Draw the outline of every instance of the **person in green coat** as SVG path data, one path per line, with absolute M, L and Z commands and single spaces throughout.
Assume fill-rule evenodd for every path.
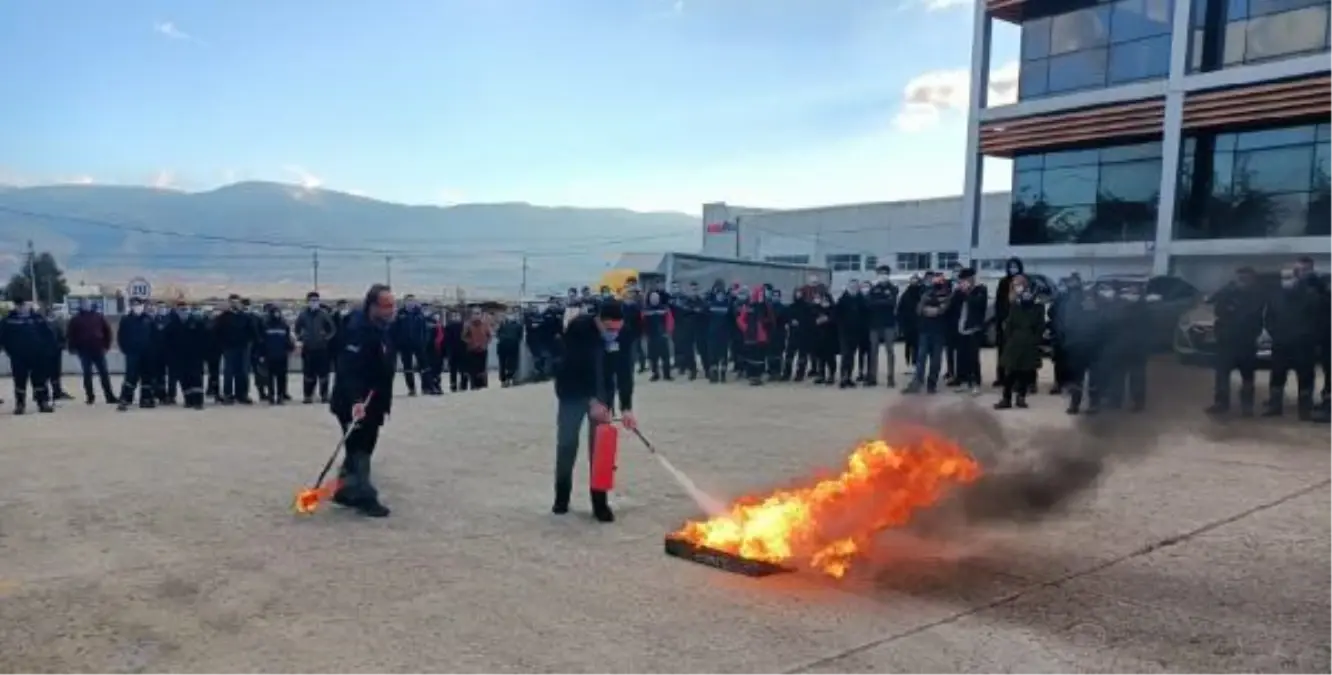
M 1020 275 L 1013 279 L 1010 289 L 1012 303 L 1003 325 L 1004 344 L 1000 353 L 1000 366 L 1005 374 L 1002 398 L 994 407 L 997 411 L 1014 407 L 1027 408 L 1026 393 L 1034 390 L 1037 371 L 1041 364 L 1040 346 L 1045 327 L 1045 307 L 1037 302 L 1028 280 Z M 1017 397 L 1014 403 L 1014 392 Z

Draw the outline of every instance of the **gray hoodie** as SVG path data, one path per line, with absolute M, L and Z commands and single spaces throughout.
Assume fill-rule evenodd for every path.
M 336 323 L 328 310 L 324 309 L 313 309 L 305 308 L 297 317 L 294 328 L 296 337 L 302 344 L 304 349 L 311 350 L 327 349 L 330 341 L 336 333 Z

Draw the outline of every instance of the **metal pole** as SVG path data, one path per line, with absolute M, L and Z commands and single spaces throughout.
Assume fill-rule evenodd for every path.
M 391 274 L 391 266 L 392 256 L 385 256 L 386 280 L 386 284 L 390 286 L 392 285 Z
M 31 301 L 41 304 L 38 297 L 38 289 L 36 281 L 35 266 L 35 252 L 32 240 L 27 240 L 28 266 L 28 271 L 30 291 L 32 295 Z
M 318 251 L 316 248 L 312 254 L 313 285 L 313 290 L 318 292 L 319 286 L 319 260 Z
M 527 292 L 528 256 L 523 254 L 522 261 L 522 279 L 520 289 L 520 294 L 519 301 L 520 303 L 526 298 Z

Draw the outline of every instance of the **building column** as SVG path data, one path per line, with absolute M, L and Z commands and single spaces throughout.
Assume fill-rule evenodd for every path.
M 959 252 L 966 251 L 969 261 L 975 260 L 980 237 L 982 192 L 983 188 L 983 159 L 979 149 L 980 112 L 987 107 L 991 44 L 991 21 L 986 8 L 986 3 L 978 0 L 974 5 L 970 90 L 967 124 L 965 173 L 962 195 L 962 231 L 958 248 Z
M 1186 74 L 1191 35 L 1191 0 L 1176 0 L 1172 18 L 1171 51 L 1164 111 L 1162 149 L 1162 168 L 1155 235 L 1152 251 L 1152 274 L 1164 275 L 1169 273 L 1171 257 L 1170 250 L 1174 232 L 1182 141 L 1182 119 L 1185 94 L 1184 81 Z

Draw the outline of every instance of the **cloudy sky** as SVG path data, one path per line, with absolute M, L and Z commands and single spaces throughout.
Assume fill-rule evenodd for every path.
M 279 180 L 411 203 L 503 201 L 697 211 L 703 201 L 786 207 L 956 194 L 961 188 L 971 11 L 966 0 L 201 0 L 4 0 L 0 10 L 0 183 L 20 185 L 63 182 L 139 184 L 197 190 L 245 179 Z M 993 97 L 1012 97 L 1016 32 L 997 34 Z M 996 165 L 986 187 L 1005 188 L 1007 171 Z

